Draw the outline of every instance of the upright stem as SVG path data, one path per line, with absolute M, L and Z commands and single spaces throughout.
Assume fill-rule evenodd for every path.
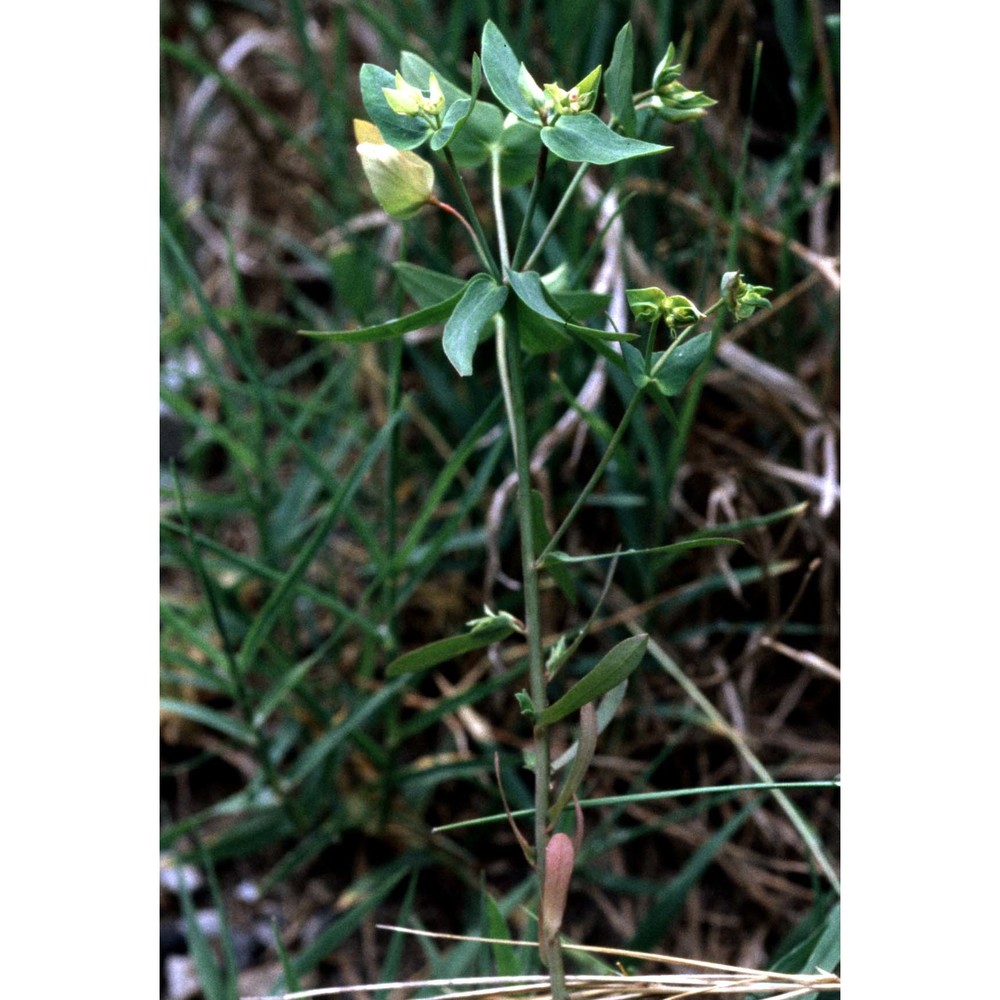
M 548 147 L 541 145 L 534 178 L 529 197 L 528 203 L 512 261 L 512 269 L 517 270 L 521 265 L 530 235 L 531 225 L 540 190 L 545 176 L 547 161 Z
M 490 248 L 484 232 L 466 187 L 459 172 L 451 150 L 445 147 L 444 151 L 447 163 L 455 186 L 458 192 L 467 216 L 473 227 L 478 241 L 481 247 L 481 254 L 485 257 L 484 261 L 495 279 L 500 280 L 502 275 Z
M 512 437 L 517 478 L 517 501 L 521 546 L 525 620 L 529 654 L 530 695 L 537 714 L 547 708 L 546 680 L 542 644 L 542 629 L 539 590 L 539 572 L 536 564 L 531 496 L 530 452 L 528 448 L 526 409 L 519 334 L 516 323 L 509 326 L 504 314 L 496 316 L 497 354 L 506 411 Z M 535 784 L 534 840 L 539 886 L 544 885 L 549 803 L 550 748 L 548 727 L 537 727 L 534 732 Z M 565 982 L 558 936 L 548 949 L 553 1000 L 566 1000 Z

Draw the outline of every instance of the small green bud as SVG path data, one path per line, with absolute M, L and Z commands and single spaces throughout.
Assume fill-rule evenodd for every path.
M 385 143 L 377 127 L 368 122 L 355 120 L 354 124 L 358 154 L 375 198 L 389 215 L 402 220 L 410 218 L 431 200 L 434 183 L 434 172 L 431 165 L 412 152 L 398 150 Z
M 519 707 L 521 714 L 531 717 L 535 716 L 536 712 L 534 704 L 528 692 L 523 690 L 515 693 L 515 698 Z
M 395 73 L 396 88 L 383 88 L 383 93 L 391 109 L 399 115 L 410 117 L 415 117 L 420 113 L 423 96 L 420 90 L 406 82 L 398 71 Z
M 671 41 L 668 46 L 666 53 L 657 66 L 653 74 L 652 89 L 656 91 L 678 79 L 683 68 L 681 62 L 673 63 L 676 56 L 674 45 Z
M 765 296 L 771 292 L 771 288 L 764 286 L 747 285 L 743 280 L 743 275 L 736 271 L 724 273 L 720 283 L 720 292 L 730 313 L 738 320 L 748 319 L 759 308 L 765 307 L 770 308 L 771 303 Z
M 676 124 L 694 120 L 707 114 L 705 110 L 718 102 L 703 93 L 687 89 L 679 79 L 684 66 L 679 62 L 674 62 L 676 55 L 673 43 L 670 43 L 666 53 L 654 71 L 652 88 L 654 92 L 649 105 L 662 117 L 669 122 Z
M 680 123 L 697 119 L 704 116 L 707 109 L 718 102 L 703 93 L 689 90 L 677 79 L 659 89 L 650 102 L 660 116 L 673 123 Z
M 434 74 L 430 72 L 428 83 L 429 89 L 428 98 L 425 100 L 424 109 L 427 113 L 434 115 L 440 115 L 445 107 L 446 99 Z

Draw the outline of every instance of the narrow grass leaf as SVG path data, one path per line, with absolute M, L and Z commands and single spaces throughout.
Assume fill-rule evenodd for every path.
M 486 274 L 478 274 L 468 281 L 444 328 L 443 347 L 446 355 L 460 376 L 472 375 L 472 359 L 478 343 L 480 329 L 504 306 L 509 290 L 507 286 L 499 284 Z
M 498 415 L 502 401 L 499 394 L 486 408 L 478 420 L 469 430 L 431 486 L 420 510 L 407 533 L 405 540 L 399 545 L 393 564 L 398 571 L 403 568 L 422 539 L 432 519 L 438 514 L 449 488 L 466 465 L 471 455 Z
M 408 855 L 396 861 L 369 872 L 356 881 L 352 887 L 352 895 L 358 901 L 345 914 L 324 930 L 292 961 L 295 975 L 302 976 L 311 971 L 338 948 L 357 930 L 368 915 L 377 908 L 395 887 L 413 869 L 414 859 Z M 282 976 L 272 988 L 272 993 L 283 993 L 287 988 Z
M 227 989 L 223 973 L 216 960 L 211 946 L 198 920 L 185 877 L 178 880 L 181 905 L 188 948 L 193 959 L 200 983 L 206 1000 L 234 1000 Z
M 254 745 L 255 737 L 252 731 L 243 723 L 226 714 L 201 704 L 187 702 L 179 699 L 165 697 L 160 700 L 161 712 L 185 718 L 221 733 L 245 745 Z
M 500 976 L 514 976 L 520 974 L 520 965 L 516 956 L 514 947 L 506 943 L 511 937 L 509 926 L 497 903 L 483 885 L 481 892 L 487 937 L 494 939 L 491 943 L 491 950 L 494 961 L 496 974 Z
M 403 317 L 375 325 L 353 330 L 325 331 L 299 330 L 299 334 L 319 339 L 327 339 L 346 344 L 379 342 L 394 339 L 408 332 L 445 321 L 453 312 L 463 296 L 460 292 L 447 299 Z
M 542 565 L 548 568 L 550 563 L 564 564 L 582 563 L 610 559 L 620 556 L 646 555 L 647 556 L 678 552 L 692 549 L 722 545 L 741 544 L 740 540 L 732 537 L 704 536 L 646 549 L 631 549 L 607 553 L 573 556 L 556 549 L 546 557 Z
M 245 673 L 254 662 L 266 638 L 284 611 L 298 584 L 329 535 L 340 515 L 345 504 L 349 503 L 358 487 L 376 460 L 392 439 L 393 430 L 405 414 L 400 410 L 390 416 L 363 454 L 336 495 L 330 499 L 328 507 L 312 536 L 301 548 L 291 566 L 254 620 L 245 638 L 239 654 L 242 669 Z
M 760 804 L 761 800 L 757 798 L 748 804 L 696 850 L 678 874 L 660 894 L 652 901 L 647 915 L 640 924 L 628 947 L 633 950 L 644 951 L 652 948 L 663 939 L 678 916 L 690 891 L 700 880 L 722 847 L 731 839 Z
M 550 725 L 578 710 L 585 704 L 596 700 L 621 683 L 639 666 L 645 653 L 649 635 L 641 634 L 623 640 L 607 653 L 590 671 L 559 699 L 538 716 L 536 725 Z

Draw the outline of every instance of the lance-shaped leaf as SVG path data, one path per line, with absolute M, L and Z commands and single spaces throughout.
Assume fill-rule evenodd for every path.
M 641 634 L 624 640 L 612 649 L 582 678 L 560 698 L 539 715 L 536 721 L 536 726 L 548 726 L 578 710 L 585 704 L 596 700 L 626 679 L 639 665 L 645 653 L 649 635 Z
M 611 61 L 605 74 L 604 81 L 605 95 L 614 116 L 621 125 L 626 136 L 634 137 L 636 126 L 636 118 L 633 101 L 634 45 L 631 23 L 627 22 L 616 37 Z
M 554 126 L 542 127 L 540 140 L 555 154 L 565 160 L 595 164 L 609 164 L 628 159 L 667 151 L 670 147 L 625 137 L 615 132 L 593 113 L 560 117 Z
M 417 329 L 445 321 L 453 312 L 459 304 L 465 292 L 460 292 L 443 301 L 405 316 L 380 324 L 354 330 L 322 331 L 299 330 L 299 334 L 321 339 L 330 339 L 343 343 L 363 343 L 390 340 Z
M 549 811 L 548 822 L 552 824 L 556 823 L 563 810 L 580 788 L 592 761 L 596 749 L 598 734 L 598 725 L 597 712 L 591 702 L 581 707 L 580 714 L 580 724 L 578 741 L 573 745 L 578 749 L 572 760 L 572 764 L 564 780 L 564 784 Z
M 392 661 L 387 668 L 387 676 L 391 678 L 424 670 L 450 660 L 465 653 L 488 646 L 502 640 L 517 630 L 513 619 L 506 612 L 475 620 L 469 632 L 439 640 L 406 653 Z
M 362 100 L 371 121 L 377 127 L 388 144 L 400 150 L 411 150 L 423 143 L 433 130 L 423 118 L 400 115 L 389 106 L 382 88 L 394 88 L 396 84 L 395 75 L 381 67 L 366 63 L 361 68 L 359 75 Z
M 393 262 L 392 267 L 402 287 L 421 308 L 429 307 L 457 295 L 461 294 L 465 286 L 465 281 L 450 274 L 439 272 L 404 261 Z
M 478 274 L 469 280 L 444 329 L 443 344 L 446 355 L 460 376 L 472 375 L 472 359 L 478 343 L 479 331 L 503 306 L 507 298 L 509 290 L 508 286 L 499 284 L 486 274 Z
M 739 539 L 732 537 L 712 536 L 706 535 L 700 537 L 687 539 L 661 546 L 641 549 L 618 550 L 614 552 L 589 554 L 578 556 L 572 556 L 559 550 L 555 550 L 549 553 L 541 565 L 552 572 L 552 566 L 582 563 L 636 555 L 653 556 L 678 553 L 691 549 L 737 544 L 741 544 Z
M 521 63 L 514 54 L 511 47 L 495 24 L 488 20 L 483 28 L 481 51 L 483 70 L 491 90 L 500 102 L 521 119 L 527 122 L 537 124 L 539 120 L 538 115 L 522 92 L 519 82 Z

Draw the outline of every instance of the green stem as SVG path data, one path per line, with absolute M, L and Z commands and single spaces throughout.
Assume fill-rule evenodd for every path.
M 564 194 L 542 234 L 538 243 L 524 265 L 524 270 L 530 270 L 550 237 L 563 213 L 568 206 L 574 194 L 589 166 L 587 163 L 581 163 L 576 173 L 571 180 Z
M 515 271 L 520 267 L 527 245 L 534 213 L 540 191 L 546 172 L 548 147 L 541 145 L 534 178 L 529 196 L 529 200 L 512 260 L 512 267 Z
M 480 255 L 493 277 L 497 280 L 502 280 L 502 274 L 492 253 L 467 189 L 458 170 L 451 150 L 445 147 L 445 156 L 454 185 L 458 191 L 467 217 L 473 227 L 480 246 Z
M 501 312 L 495 321 L 498 365 L 508 421 L 511 431 L 517 480 L 517 501 L 521 547 L 525 621 L 528 641 L 530 695 L 537 716 L 548 708 L 542 640 L 542 629 L 538 571 L 534 551 L 534 531 L 531 498 L 531 474 L 527 435 L 527 417 L 519 336 L 516 323 L 509 325 Z M 534 729 L 535 789 L 534 840 L 539 887 L 544 886 L 549 802 L 550 748 L 548 726 Z M 566 1000 L 566 990 L 558 936 L 549 950 L 549 964 L 553 1000 Z
M 508 240 L 503 208 L 501 187 L 500 150 L 494 147 L 491 152 L 491 188 L 501 265 L 505 272 L 511 268 L 508 244 Z M 504 276 L 502 280 L 507 280 Z
M 644 394 L 643 389 L 636 389 L 615 431 L 590 479 L 579 494 L 567 515 L 537 558 L 536 566 L 540 567 L 561 539 L 600 480 L 623 436 L 629 422 Z M 685 340 L 696 324 L 693 324 L 683 330 L 659 359 L 650 372 L 650 377 L 655 377 L 667 362 L 672 354 Z M 659 320 L 655 320 L 651 326 L 648 345 L 651 347 Z M 704 313 L 707 318 L 723 304 L 721 298 Z

